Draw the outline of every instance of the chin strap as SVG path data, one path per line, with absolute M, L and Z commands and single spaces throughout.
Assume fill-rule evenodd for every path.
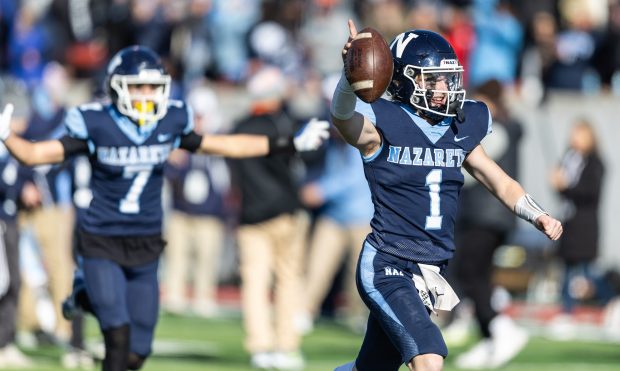
M 466 118 L 465 113 L 463 109 L 459 107 L 455 108 L 456 118 L 459 123 L 463 123 L 464 122 Z
M 456 118 L 459 123 L 463 123 L 465 121 L 466 117 L 464 110 L 461 107 L 461 102 L 457 100 L 451 103 L 449 108 L 449 112 L 455 114 Z

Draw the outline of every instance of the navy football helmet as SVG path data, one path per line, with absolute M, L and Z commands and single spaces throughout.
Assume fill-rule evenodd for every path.
M 453 117 L 460 113 L 465 97 L 462 75 L 464 71 L 451 45 L 440 35 L 432 31 L 418 30 L 410 30 L 396 36 L 390 45 L 394 63 L 394 70 L 392 80 L 388 88 L 388 93 L 392 99 L 409 104 L 422 111 L 423 115 L 435 121 L 441 120 L 445 117 Z
M 149 48 L 135 45 L 125 48 L 119 51 L 110 61 L 107 68 L 107 89 L 112 101 L 120 112 L 141 125 L 145 123 L 157 121 L 164 117 L 167 112 L 171 81 L 170 75 L 166 74 L 165 70 L 158 55 Z M 154 86 L 153 93 L 147 95 L 130 91 L 131 85 L 136 86 L 150 85 Z

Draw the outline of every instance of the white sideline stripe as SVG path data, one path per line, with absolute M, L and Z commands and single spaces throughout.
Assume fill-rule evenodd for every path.
M 195 354 L 216 355 L 221 353 L 221 347 L 212 342 L 192 340 L 170 339 L 159 339 L 155 338 L 153 344 L 153 353 L 166 356 L 178 356 Z M 95 358 L 103 359 L 105 354 L 105 350 L 103 342 L 98 339 L 88 339 L 86 342 L 86 348 Z
M 372 37 L 372 34 L 369 32 L 364 32 L 356 35 L 356 37 L 352 40 L 357 40 L 361 39 L 370 38 Z
M 351 84 L 353 91 L 357 91 L 358 90 L 372 88 L 374 85 L 374 81 L 372 80 L 365 80 L 361 81 Z
M 195 354 L 217 354 L 221 353 L 221 349 L 215 344 L 211 342 L 191 340 L 161 339 L 155 339 L 153 346 L 154 352 L 161 355 L 172 355 Z

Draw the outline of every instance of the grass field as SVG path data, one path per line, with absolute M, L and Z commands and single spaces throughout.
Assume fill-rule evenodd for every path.
M 154 354 L 147 362 L 143 370 L 150 371 L 236 371 L 250 370 L 248 357 L 242 347 L 242 328 L 239 318 L 211 320 L 163 315 L 158 326 Z M 511 364 L 501 369 L 508 371 L 603 371 L 620 370 L 620 344 L 583 342 L 554 342 L 539 338 L 533 338 L 522 353 Z M 318 324 L 314 332 L 304 338 L 303 351 L 307 361 L 306 371 L 329 371 L 338 365 L 352 360 L 357 352 L 361 337 L 334 323 L 327 322 Z M 62 370 L 59 360 L 60 349 L 53 347 L 26 352 L 36 361 L 36 367 L 31 371 L 51 371 Z M 94 321 L 91 317 L 88 322 L 88 338 L 95 340 L 99 337 Z M 457 370 L 451 364 L 454 355 L 465 348 L 453 348 L 446 364 L 446 370 Z

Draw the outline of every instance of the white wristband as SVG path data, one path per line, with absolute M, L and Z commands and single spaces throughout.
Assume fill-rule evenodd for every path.
M 514 209 L 516 215 L 525 220 L 533 224 L 539 216 L 544 215 L 549 215 L 542 207 L 537 204 L 529 194 L 525 194 L 516 202 Z
M 343 73 L 334 92 L 330 109 L 332 115 L 339 120 L 348 120 L 353 116 L 355 109 L 357 98 L 352 88 Z

